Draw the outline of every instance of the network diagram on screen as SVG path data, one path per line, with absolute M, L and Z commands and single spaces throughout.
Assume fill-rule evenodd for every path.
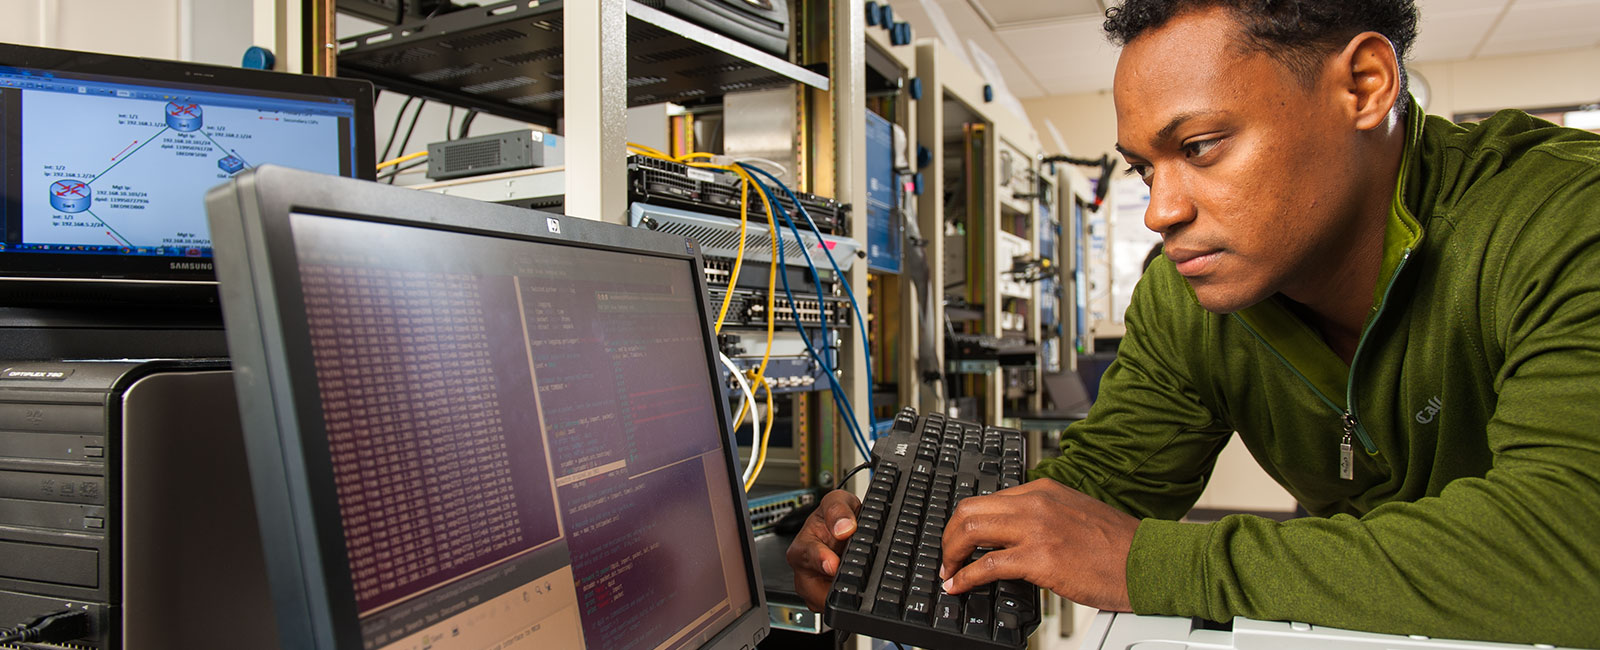
M 241 171 L 267 161 L 330 174 L 340 173 L 339 151 L 324 147 L 307 147 L 305 142 L 336 142 L 340 132 L 335 116 L 204 103 L 174 96 L 170 101 L 41 92 L 25 96 L 22 114 L 24 147 L 23 228 L 31 242 L 62 245 L 115 246 L 127 249 L 182 248 L 197 251 L 211 246 L 200 207 L 204 191 Z

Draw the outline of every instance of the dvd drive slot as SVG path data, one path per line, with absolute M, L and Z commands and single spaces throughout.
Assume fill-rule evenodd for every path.
M 32 581 L 94 588 L 98 586 L 98 551 L 88 549 L 0 541 L 0 577 Z
M 0 471 L 0 497 L 98 505 L 105 505 L 104 482 L 103 477 L 63 474 L 5 471 Z

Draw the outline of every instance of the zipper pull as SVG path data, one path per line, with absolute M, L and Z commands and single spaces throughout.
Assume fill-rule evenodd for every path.
M 1352 436 L 1356 428 L 1356 421 L 1354 416 L 1347 410 L 1342 416 L 1344 427 L 1343 437 L 1340 446 L 1339 471 L 1339 478 L 1346 480 L 1353 480 L 1353 457 Z

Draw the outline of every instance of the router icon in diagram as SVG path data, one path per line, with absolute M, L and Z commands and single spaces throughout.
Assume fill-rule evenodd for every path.
M 86 183 L 69 179 L 57 181 L 50 186 L 50 204 L 56 209 L 66 213 L 75 213 L 82 212 L 88 209 L 91 203 L 92 191 Z
M 165 108 L 167 125 L 171 129 L 182 132 L 192 132 L 201 128 L 203 120 L 203 111 L 196 103 L 190 103 L 168 102 Z

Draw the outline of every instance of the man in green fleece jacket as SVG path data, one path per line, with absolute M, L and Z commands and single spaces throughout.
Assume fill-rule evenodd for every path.
M 1060 457 L 1043 462 L 1024 486 L 962 501 L 944 531 L 944 588 L 955 594 L 996 579 L 1022 578 L 1088 606 L 1138 613 L 1298 621 L 1379 632 L 1590 647 L 1600 645 L 1600 234 L 1600 138 L 1508 111 L 1473 126 L 1424 116 L 1405 91 L 1402 61 L 1416 31 L 1416 10 L 1410 0 L 1129 0 L 1108 12 L 1107 31 L 1123 47 L 1114 83 L 1120 151 L 1152 190 L 1145 224 L 1164 237 L 1165 253 L 1142 278 L 1126 317 L 1127 334 L 1087 419 L 1067 430 Z M 1175 522 L 1197 501 L 1221 449 L 1235 431 L 1261 465 L 1315 516 L 1283 523 L 1239 514 L 1208 525 Z M 789 550 L 799 592 L 817 609 L 837 568 L 839 547 L 854 529 L 855 497 L 838 490 L 827 497 Z M 999 549 L 964 567 L 963 559 L 979 546 Z

